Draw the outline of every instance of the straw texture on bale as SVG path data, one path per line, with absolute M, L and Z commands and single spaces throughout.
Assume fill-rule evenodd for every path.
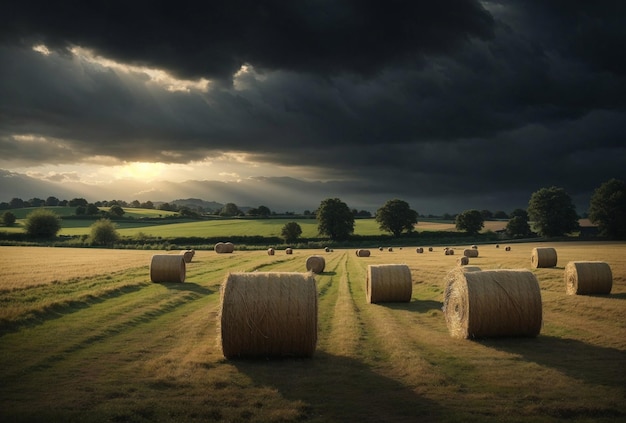
M 457 264 L 460 266 L 464 266 L 469 264 L 469 257 L 467 256 L 463 256 L 458 259 L 457 260 Z
M 555 249 L 550 247 L 537 247 L 532 250 L 531 257 L 531 266 L 534 268 L 549 268 L 557 266 L 557 253 Z
M 370 250 L 366 249 L 357 249 L 356 252 L 356 256 L 359 257 L 369 257 L 371 254 Z
M 316 284 L 313 275 L 309 273 L 283 272 L 255 272 L 251 273 L 229 273 L 221 287 L 221 301 L 219 317 L 219 334 L 223 355 L 228 359 L 242 357 L 311 357 L 315 351 L 317 339 L 317 313 L 318 309 Z
M 422 254 L 424 251 L 423 247 L 418 247 L 416 250 L 417 253 Z
M 612 272 L 608 263 L 599 261 L 569 261 L 565 268 L 564 275 L 566 286 L 566 293 L 569 295 L 603 295 L 610 294 L 612 287 Z
M 180 254 L 182 255 L 185 262 L 185 263 L 189 263 L 192 261 L 194 254 L 195 256 L 195 251 L 193 250 L 184 250 L 186 251 L 181 251 Z
M 464 249 L 463 254 L 466 257 L 478 257 L 479 255 L 479 253 L 477 249 Z
M 285 251 L 285 253 L 289 255 L 292 254 L 293 254 L 293 249 L 291 248 L 286 248 Z
M 184 256 L 180 255 L 153 255 L 150 264 L 150 278 L 152 282 L 174 282 L 181 283 L 185 281 L 186 273 L 186 266 Z
M 267 252 L 268 254 L 268 255 L 272 256 L 276 253 L 275 252 L 274 248 L 268 248 Z
M 314 255 L 308 257 L 305 264 L 306 266 L 306 270 L 318 274 L 323 272 L 325 267 L 325 261 L 324 256 Z
M 412 279 L 409 267 L 403 264 L 388 264 L 384 265 L 368 265 L 366 285 L 366 298 L 368 303 L 391 302 L 410 302 L 412 294 Z
M 465 267 L 448 273 L 444 297 L 443 310 L 449 332 L 452 337 L 465 339 L 474 338 L 521 336 L 535 337 L 539 334 L 542 323 L 542 304 L 539 284 L 535 275 L 530 270 L 505 270 L 467 271 Z

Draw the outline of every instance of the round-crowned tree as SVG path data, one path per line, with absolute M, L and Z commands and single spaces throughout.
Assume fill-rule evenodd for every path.
M 8 211 L 6 211 L 2 216 L 2 221 L 5 226 L 9 226 L 9 227 L 14 225 L 16 221 L 16 217 L 12 212 Z
M 531 197 L 527 211 L 530 220 L 534 222 L 534 226 L 542 236 L 551 237 L 561 236 L 579 229 L 578 217 L 573 203 L 570 197 L 563 188 L 553 186 L 549 188 L 543 188 L 533 193 Z
M 61 218 L 55 213 L 46 209 L 37 209 L 26 216 L 25 223 L 25 229 L 28 236 L 35 238 L 51 238 L 55 237 L 61 228 Z
M 281 236 L 285 241 L 287 243 L 291 243 L 295 242 L 299 238 L 302 233 L 301 226 L 296 222 L 287 222 L 283 227 L 281 231 Z
M 455 225 L 458 230 L 466 231 L 468 234 L 475 235 L 484 227 L 484 221 L 483 214 L 478 210 L 467 210 L 457 215 L 455 221 Z
M 591 222 L 597 224 L 601 235 L 613 239 L 626 239 L 626 182 L 614 178 L 602 184 L 602 185 L 595 190 L 590 202 L 589 217 Z
M 379 224 L 379 228 L 384 231 L 390 232 L 396 237 L 400 236 L 403 231 L 412 232 L 415 224 L 418 222 L 418 213 L 410 208 L 409 204 L 402 200 L 394 199 L 386 202 L 382 207 L 377 210 L 375 219 Z
M 338 198 L 329 198 L 322 201 L 317 211 L 316 217 L 318 221 L 318 232 L 322 235 L 327 235 L 333 240 L 346 240 L 354 231 L 354 215 L 347 205 Z
M 89 239 L 92 244 L 97 245 L 112 245 L 119 239 L 119 235 L 117 231 L 117 225 L 108 219 L 104 218 L 105 219 L 100 219 L 92 224 L 90 227 L 90 235 Z

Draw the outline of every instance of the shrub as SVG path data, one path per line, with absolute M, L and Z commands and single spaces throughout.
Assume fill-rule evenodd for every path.
M 90 227 L 91 231 L 90 238 L 90 242 L 95 245 L 112 245 L 119 239 L 119 235 L 117 231 L 117 225 L 108 219 L 100 219 L 92 224 Z
M 25 229 L 28 236 L 35 238 L 51 238 L 55 237 L 61 228 L 61 220 L 59 216 L 50 210 L 44 209 L 38 209 L 27 215 L 25 223 Z

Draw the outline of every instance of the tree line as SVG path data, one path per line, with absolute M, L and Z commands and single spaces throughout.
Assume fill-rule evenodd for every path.
M 580 229 L 575 207 L 569 194 L 562 188 L 553 186 L 548 188 L 542 188 L 532 194 L 526 210 L 516 209 L 511 214 L 505 230 L 510 238 L 525 238 L 537 235 L 548 237 L 556 237 L 568 234 Z M 601 236 L 611 239 L 626 239 L 626 182 L 615 179 L 611 179 L 596 189 L 590 201 L 589 218 L 592 223 L 597 224 Z M 347 204 L 338 198 L 326 198 L 313 213 L 318 222 L 318 233 L 335 241 L 346 241 L 354 232 L 355 216 L 359 216 L 359 212 L 349 208 Z M 381 230 L 397 237 L 414 232 L 419 215 L 405 200 L 391 199 L 377 210 L 374 216 Z M 40 208 L 27 216 L 25 226 L 26 233 L 35 238 L 55 237 L 61 227 L 60 218 L 54 212 Z M 477 235 L 484 227 L 485 213 L 471 208 L 455 216 L 455 226 L 457 230 L 466 232 L 470 235 Z M 115 224 L 107 218 L 102 218 L 91 226 L 93 244 L 110 244 L 118 238 Z M 297 222 L 289 222 L 282 227 L 281 234 L 286 243 L 295 242 L 303 231 Z M 5 212 L 2 217 L 3 224 L 11 226 L 15 221 L 15 216 L 10 212 Z M 235 204 L 229 203 L 224 206 L 224 212 L 235 216 L 239 210 Z M 110 206 L 109 211 L 120 217 L 123 213 L 122 207 L 117 203 Z M 83 199 L 73 199 L 73 205 L 88 209 L 90 205 Z M 270 215 L 270 209 L 260 205 L 253 213 L 263 215 Z M 529 221 L 533 224 L 536 233 L 531 229 Z

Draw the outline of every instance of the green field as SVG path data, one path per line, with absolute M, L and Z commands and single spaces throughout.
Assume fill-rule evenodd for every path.
M 262 251 L 236 251 L 229 255 L 200 250 L 186 268 L 186 283 L 151 283 L 148 268 L 153 251 L 0 246 L 0 422 L 317 422 L 613 422 L 626 420 L 626 301 L 626 243 L 556 243 L 512 244 L 512 251 L 484 244 L 469 264 L 488 269 L 530 269 L 540 285 L 543 314 L 541 333 L 535 338 L 504 337 L 473 340 L 451 338 L 442 310 L 445 279 L 466 246 L 458 245 L 456 256 L 445 256 L 440 246 L 422 255 L 407 247 L 390 252 L 374 250 L 369 258 L 356 257 L 353 250 L 295 250 L 291 256 L 278 249 L 273 257 Z M 217 341 L 219 330 L 220 286 L 228 272 L 303 272 L 310 254 L 323 254 L 327 268 L 315 278 L 317 286 L 317 345 L 313 358 L 253 359 L 226 360 Z M 370 304 L 365 300 L 367 266 L 371 264 L 406 264 L 411 271 L 412 291 L 411 302 Z M 601 260 L 612 266 L 613 286 L 610 295 L 565 295 L 564 265 L 573 260 Z M 559 252 L 556 268 L 530 268 L 531 249 L 550 245 Z M 269 308 L 262 319 L 280 319 L 282 315 Z M 275 299 L 281 304 L 289 304 L 288 290 Z

